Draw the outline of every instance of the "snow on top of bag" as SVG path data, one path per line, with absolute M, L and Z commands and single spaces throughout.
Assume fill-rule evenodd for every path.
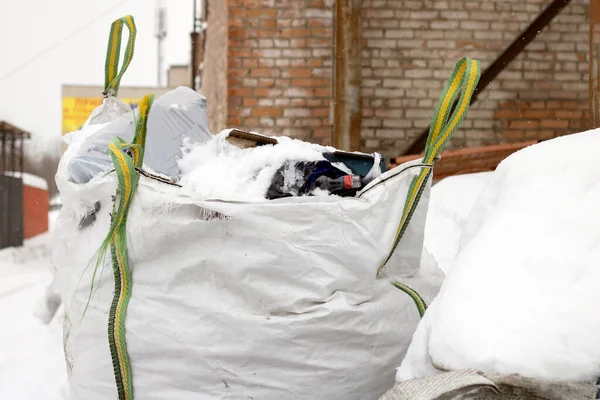
M 560 381 L 590 379 L 600 374 L 600 323 L 597 307 L 600 302 L 600 224 L 600 163 L 600 129 L 553 140 L 529 147 L 512 155 L 500 165 L 472 210 L 454 267 L 449 271 L 440 293 L 429 309 L 419 327 L 407 356 L 399 369 L 397 379 L 402 380 L 420 377 L 438 372 L 433 366 L 448 370 L 475 368 L 489 374 L 517 374 L 527 377 Z
M 325 160 L 323 153 L 334 149 L 284 137 L 278 137 L 278 145 L 266 145 L 245 149 L 239 148 L 229 143 L 226 139 L 231 130 L 224 130 L 206 143 L 187 147 L 184 151 L 184 155 L 178 164 L 182 174 L 181 183 L 196 199 L 219 199 L 233 201 L 258 201 L 263 200 L 276 171 L 288 161 L 314 161 Z M 296 174 L 294 170 L 290 169 L 289 174 Z

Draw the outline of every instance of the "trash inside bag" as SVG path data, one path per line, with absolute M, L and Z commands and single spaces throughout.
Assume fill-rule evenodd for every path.
M 333 194 L 346 197 L 352 197 L 368 183 L 363 177 L 370 179 L 381 175 L 382 166 L 377 163 L 377 155 L 343 152 L 336 149 L 285 137 L 269 137 L 236 129 L 223 131 L 215 135 L 207 142 L 184 147 L 182 159 L 177 162 L 181 172 L 180 184 L 195 197 L 201 199 L 217 199 L 229 201 L 256 201 L 310 195 L 324 195 Z M 248 143 L 242 144 L 239 139 L 243 139 Z
M 212 137 L 208 124 L 206 98 L 188 87 L 179 87 L 161 96 L 153 105 L 148 120 L 148 137 L 146 145 L 145 163 L 151 169 L 157 173 L 171 177 L 178 177 L 180 172 L 176 163 L 181 154 L 182 141 L 185 137 L 191 143 L 205 143 Z M 85 130 L 90 123 L 109 123 L 85 140 L 76 156 L 69 162 L 69 171 L 72 181 L 76 183 L 86 183 L 99 174 L 112 169 L 112 160 L 106 153 L 109 144 L 114 137 L 119 137 L 126 141 L 132 140 L 139 111 L 133 110 L 128 113 L 124 113 L 121 107 L 102 107 L 106 104 L 116 103 L 113 98 L 108 98 L 97 113 L 96 110 L 82 129 Z
M 353 197 L 363 185 L 361 176 L 351 175 L 334 166 L 329 161 L 318 161 L 316 162 L 288 162 L 276 171 L 272 183 L 267 192 L 266 197 L 272 199 L 295 196 L 299 196 L 311 194 L 316 190 L 324 191 L 328 193 L 345 197 Z

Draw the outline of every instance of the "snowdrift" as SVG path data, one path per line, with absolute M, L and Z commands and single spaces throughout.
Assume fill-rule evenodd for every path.
M 600 258 L 600 165 L 594 161 L 600 156 L 600 130 L 594 130 L 553 140 L 529 147 L 514 154 L 500 164 L 472 210 L 460 244 L 455 266 L 449 270 L 441 290 L 419 325 L 407 355 L 397 373 L 397 380 L 402 381 L 439 374 L 443 371 L 475 369 L 489 375 L 502 376 L 514 374 L 524 378 L 556 382 L 580 382 L 594 380 L 600 373 L 600 319 L 595 308 L 600 302 L 600 270 L 597 263 Z
M 25 241 L 24 247 L 0 249 L 0 314 L 4 320 L 0 327 L 0 383 L 0 399 L 37 399 L 60 400 L 68 399 L 66 370 L 62 348 L 62 323 L 60 317 L 52 318 L 57 310 L 46 302 L 52 276 L 50 270 L 50 234 L 44 234 Z

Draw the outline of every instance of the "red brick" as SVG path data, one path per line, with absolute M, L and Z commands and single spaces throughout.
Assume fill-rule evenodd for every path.
M 579 103 L 571 101 L 563 101 L 562 104 L 562 108 L 565 109 L 577 109 L 581 108 L 581 105 Z M 583 106 L 586 107 L 587 107 L 587 105 Z
M 255 89 L 254 90 L 254 95 L 256 96 L 265 97 L 275 95 L 281 95 L 281 90 L 269 88 L 257 88 Z M 275 90 L 277 94 L 274 93 L 274 89 Z
M 241 118 L 237 117 L 229 117 L 228 120 L 228 125 L 231 126 L 241 126 Z
M 247 30 L 236 28 L 230 28 L 229 31 L 229 38 L 242 38 L 246 37 L 247 32 L 245 31 Z
M 280 76 L 280 72 L 278 69 L 270 68 L 254 68 L 250 70 L 250 74 L 251 76 L 260 77 L 276 77 Z
M 245 67 L 258 67 L 258 59 L 244 59 L 242 62 L 242 66 Z
M 516 140 L 523 139 L 524 137 L 524 132 L 519 130 L 508 130 L 510 131 L 505 131 L 503 132 L 503 136 L 507 139 L 512 140 Z
M 530 119 L 538 119 L 550 117 L 552 115 L 552 111 L 550 110 L 529 110 L 524 113 L 525 118 Z
M 281 38 L 282 37 L 305 37 L 309 36 L 309 32 L 311 32 L 307 29 L 303 29 L 293 28 L 291 29 L 282 29 L 280 33 Z
M 568 120 L 549 119 L 547 120 L 542 120 L 540 126 L 544 128 L 552 128 L 561 129 L 568 128 L 569 124 Z
M 241 77 L 245 76 L 249 74 L 249 70 L 247 69 L 230 68 L 228 72 L 229 75 L 232 76 L 236 76 Z
M 312 58 L 307 61 L 307 66 L 310 67 L 322 67 L 323 65 L 323 60 L 319 59 L 312 59 Z
M 561 107 L 561 103 L 558 101 L 549 101 L 546 103 L 546 107 L 549 109 L 556 109 Z
M 519 119 L 523 117 L 523 112 L 520 110 L 511 109 L 508 109 L 504 110 L 499 110 L 495 112 L 495 117 L 501 119 L 505 118 L 510 119 Z
M 327 108 L 314 108 L 314 110 L 312 114 L 317 117 L 329 117 L 330 113 L 330 110 Z
M 310 68 L 295 68 L 289 70 L 289 75 L 294 78 L 299 77 L 308 77 L 312 76 L 312 71 L 314 71 Z
M 331 95 L 331 90 L 328 88 L 316 88 L 314 92 L 314 96 L 319 97 L 327 97 Z
M 250 88 L 236 87 L 232 88 L 228 88 L 228 95 L 231 96 L 242 96 L 240 97 L 250 96 L 252 91 Z
M 584 116 L 582 111 L 567 111 L 557 110 L 554 112 L 554 116 L 558 118 L 569 119 L 580 119 Z
M 230 57 L 239 58 L 244 58 L 251 57 L 252 55 L 251 51 L 246 49 L 230 49 L 229 53 Z
M 247 16 L 246 11 L 245 9 L 241 8 L 236 8 L 230 7 L 229 12 L 230 17 L 241 17 L 245 18 Z
M 536 128 L 540 125 L 538 121 L 526 120 L 521 120 L 519 121 L 509 121 L 508 123 L 510 128 L 523 129 L 529 129 Z
M 247 14 L 248 18 L 263 18 L 276 17 L 278 12 L 274 9 L 267 9 L 269 8 L 262 9 L 258 8 L 260 9 L 249 9 L 247 10 Z
M 327 138 L 331 137 L 332 131 L 331 133 L 331 129 L 327 128 L 322 128 L 320 129 L 315 129 L 314 132 L 314 136 L 323 138 Z
M 298 86 L 303 87 L 301 86 L 315 87 L 322 86 L 326 85 L 327 81 L 323 79 L 317 79 L 314 78 L 310 79 L 292 79 L 291 83 L 293 87 L 294 86 Z

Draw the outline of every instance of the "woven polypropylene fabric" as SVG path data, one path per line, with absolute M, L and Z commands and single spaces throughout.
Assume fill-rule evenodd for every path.
M 488 379 L 497 384 L 501 391 L 500 397 L 492 397 L 489 399 L 522 399 L 526 400 L 530 399 L 559 400 L 590 400 L 595 399 L 596 391 L 596 386 L 594 381 L 582 382 L 552 382 L 526 378 L 512 375 L 510 376 L 493 376 Z M 479 396 L 481 397 L 467 397 L 467 399 L 487 399 L 488 397 Z
M 379 400 L 427 400 L 452 399 L 459 395 L 471 392 L 475 390 L 479 392 L 485 391 L 492 393 L 499 391 L 497 386 L 476 370 L 464 370 L 452 372 L 444 373 L 437 375 L 398 383 Z
M 381 400 L 484 400 L 590 400 L 595 399 L 596 391 L 595 381 L 583 382 L 551 382 L 514 376 L 498 376 L 486 377 L 476 370 L 464 370 L 445 373 L 434 376 L 397 383 L 390 391 L 383 396 Z

